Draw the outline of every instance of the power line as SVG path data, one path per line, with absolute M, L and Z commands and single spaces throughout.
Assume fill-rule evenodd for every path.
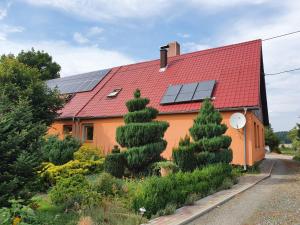
M 286 70 L 274 73 L 265 73 L 265 76 L 270 76 L 279 75 L 285 73 L 296 71 L 300 70 L 300 68 L 293 68 L 295 69 Z
M 280 38 L 286 36 L 292 35 L 298 33 L 300 33 L 300 30 L 292 32 L 279 35 L 267 38 L 262 40 L 263 41 L 268 41 L 273 39 Z

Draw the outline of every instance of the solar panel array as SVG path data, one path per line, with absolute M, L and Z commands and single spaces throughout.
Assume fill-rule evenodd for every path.
M 50 80 L 46 81 L 47 86 L 52 89 L 56 88 L 57 87 L 61 94 L 68 94 L 82 92 L 90 91 L 109 73 L 110 69 L 104 69 L 106 70 L 101 70 L 77 75 L 60 78 Z
M 200 101 L 211 97 L 215 83 L 216 83 L 215 80 L 211 80 L 207 81 L 193 83 L 183 84 L 173 85 L 169 86 L 167 90 L 160 103 L 163 104 L 168 104 L 185 102 Z

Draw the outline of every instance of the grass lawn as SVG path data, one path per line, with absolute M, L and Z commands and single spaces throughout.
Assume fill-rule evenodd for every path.
M 38 204 L 38 208 L 36 210 L 36 214 L 38 218 L 42 225 L 76 225 L 78 220 L 79 220 L 79 215 L 76 213 L 71 211 L 67 212 L 64 212 L 62 208 L 53 205 L 50 200 L 46 194 L 40 194 L 42 195 L 37 195 L 32 199 Z

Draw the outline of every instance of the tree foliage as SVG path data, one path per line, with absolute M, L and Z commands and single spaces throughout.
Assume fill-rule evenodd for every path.
M 134 94 L 134 98 L 126 102 L 126 105 L 129 112 L 124 116 L 125 125 L 117 128 L 116 135 L 116 139 L 119 144 L 123 147 L 127 148 L 125 155 L 127 163 L 128 168 L 132 171 L 137 172 L 143 171 L 148 165 L 160 159 L 160 155 L 166 147 L 167 143 L 163 138 L 165 132 L 169 125 L 167 122 L 159 121 L 153 121 L 156 117 L 159 112 L 155 109 L 147 106 L 149 103 L 149 99 L 141 97 L 141 94 L 139 90 L 136 90 Z
M 279 148 L 280 140 L 278 137 L 274 132 L 272 127 L 270 126 L 269 126 L 265 128 L 265 144 L 270 147 L 271 151 L 277 150 Z
M 59 73 L 61 69 L 60 65 L 53 61 L 52 57 L 47 53 L 43 51 L 36 51 L 33 47 L 31 50 L 27 51 L 26 52 L 22 50 L 17 56 L 18 61 L 32 68 L 34 68 L 38 69 L 41 75 L 41 79 L 44 80 L 48 80 L 58 78 L 60 77 L 60 73 Z
M 11 102 L 7 96 L 2 93 L 0 95 L 0 157 L 1 161 L 0 166 L 0 205 L 7 205 L 9 198 L 15 198 L 19 197 L 27 199 L 31 196 L 32 188 L 34 188 L 35 178 L 35 170 L 41 162 L 40 151 L 40 138 L 46 131 L 46 126 L 40 123 L 33 122 L 34 120 L 32 109 L 28 101 L 24 100 L 20 100 L 17 102 Z
M 61 165 L 66 163 L 74 158 L 74 153 L 79 149 L 80 145 L 81 145 L 79 140 L 71 136 L 68 136 L 61 140 L 56 136 L 48 136 L 44 141 L 42 147 L 43 158 L 44 160 L 45 161 L 54 163 L 56 165 Z
M 292 143 L 292 148 L 296 151 L 300 151 L 300 124 L 297 124 L 294 128 L 289 131 L 288 136 Z
M 226 125 L 221 123 L 222 119 L 221 114 L 217 111 L 209 100 L 205 100 L 203 103 L 198 115 L 194 121 L 193 126 L 189 129 L 191 137 L 193 138 L 193 142 L 190 141 L 188 136 L 181 140 L 179 144 L 179 147 L 174 149 L 173 153 L 173 157 L 177 165 L 184 171 L 191 171 L 197 167 L 201 167 L 207 164 L 216 163 L 220 162 L 227 163 L 231 162 L 232 158 L 232 153 L 229 147 L 231 143 L 231 137 L 224 135 L 227 129 Z
M 10 101 L 17 102 L 20 98 L 27 99 L 31 106 L 34 122 L 40 122 L 45 123 L 49 126 L 58 115 L 58 110 L 62 108 L 63 104 L 63 100 L 59 97 L 59 93 L 55 90 L 53 91 L 49 89 L 46 85 L 41 79 L 41 75 L 38 70 L 30 67 L 20 62 L 15 58 L 6 56 L 2 56 L 0 60 L 0 90 L 7 95 Z
M 45 135 L 47 130 L 47 125 L 51 124 L 57 115 L 57 111 L 62 107 L 63 102 L 59 97 L 58 92 L 49 90 L 41 78 L 41 72 L 36 68 L 32 68 L 22 63 L 12 55 L 0 57 L 0 161 L 0 206 L 10 205 L 8 201 L 11 198 L 16 198 L 20 197 L 28 200 L 37 188 L 38 183 L 36 174 L 37 168 L 40 164 L 42 159 L 41 155 L 41 137 Z

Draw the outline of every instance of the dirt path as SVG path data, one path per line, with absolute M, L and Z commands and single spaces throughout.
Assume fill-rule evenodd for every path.
M 199 218 L 188 225 L 278 225 L 300 225 L 300 163 L 282 157 L 274 159 L 276 163 L 273 170 L 272 175 L 269 179 L 261 182 L 252 188 L 241 194 L 240 194 L 233 199 Z

